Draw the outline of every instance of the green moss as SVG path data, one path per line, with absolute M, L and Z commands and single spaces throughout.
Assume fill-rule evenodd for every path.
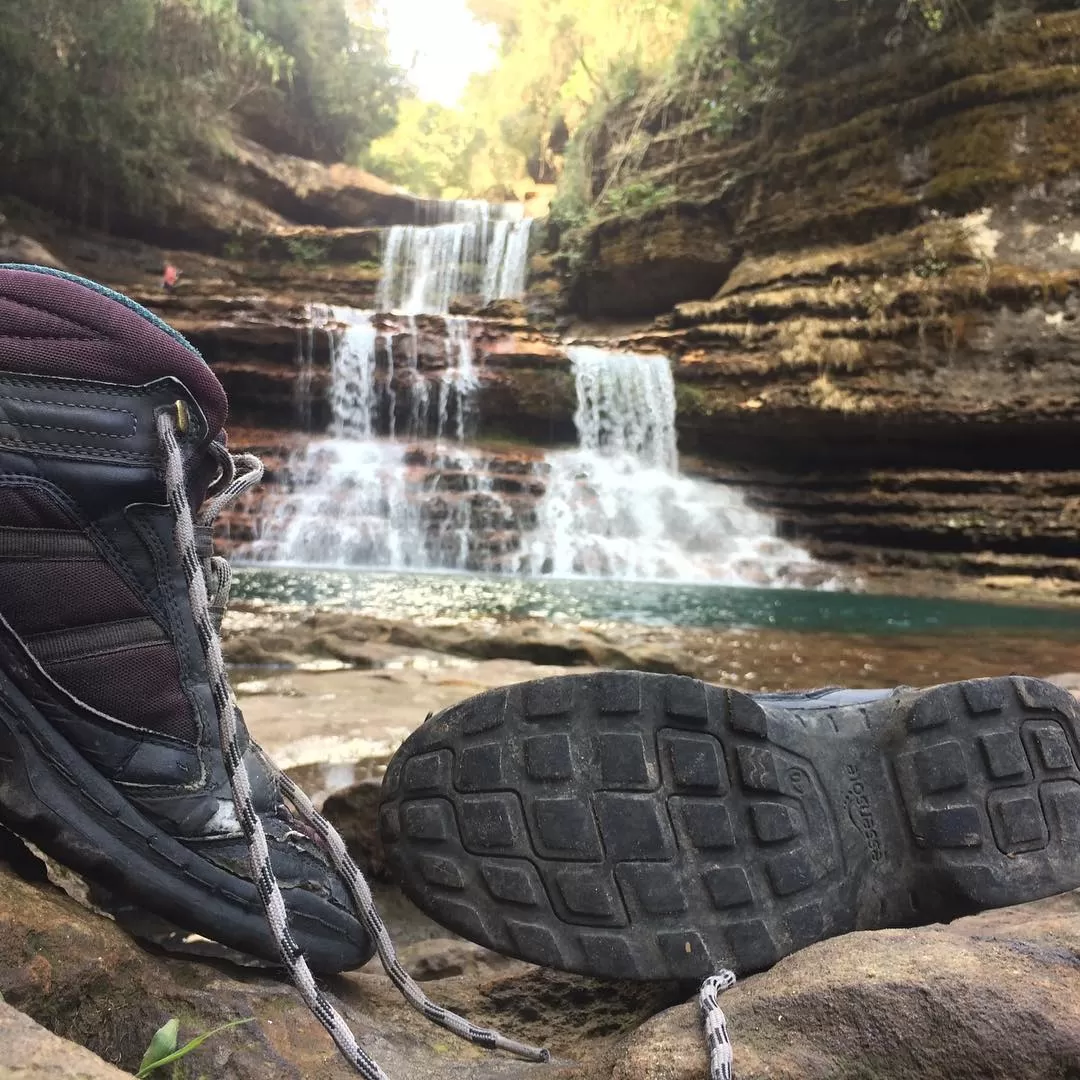
M 619 173 L 619 182 L 602 215 L 572 233 L 572 244 L 559 260 L 559 269 L 585 281 L 593 271 L 632 270 L 651 260 L 672 257 L 714 260 L 717 247 L 759 255 L 826 245 L 857 245 L 916 227 L 926 206 L 962 215 L 1009 191 L 1080 172 L 1080 11 L 1025 10 L 973 0 L 966 10 L 979 29 L 945 33 L 924 43 L 917 56 L 907 45 L 889 55 L 875 49 L 838 51 L 834 74 L 822 60 L 791 68 L 785 94 L 762 111 L 760 127 L 741 138 L 712 136 L 699 120 L 676 112 L 669 128 L 661 115 L 643 125 L 657 134 Z M 631 123 L 641 124 L 641 101 L 623 105 L 605 120 L 591 180 L 599 186 L 616 166 Z M 905 266 L 887 266 L 887 272 L 941 280 L 950 266 L 970 260 L 970 253 L 942 249 L 916 251 Z M 824 0 L 814 10 L 814 40 L 851 33 L 848 17 Z M 934 297 L 919 295 L 919 311 Z M 800 40 L 797 50 L 806 58 L 806 41 Z
M 683 382 L 676 382 L 675 386 L 676 408 L 677 421 L 687 421 L 697 418 L 710 417 L 714 414 L 715 410 L 707 390 L 699 386 Z

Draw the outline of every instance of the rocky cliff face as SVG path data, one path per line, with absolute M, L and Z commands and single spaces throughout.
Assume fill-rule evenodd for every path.
M 115 207 L 110 210 L 109 229 L 113 235 L 189 250 L 271 258 L 285 247 L 332 260 L 355 252 L 355 242 L 340 239 L 333 231 L 412 223 L 430 201 L 415 197 L 362 170 L 341 164 L 328 165 L 271 151 L 236 132 L 224 140 L 215 159 L 194 163 L 183 187 L 170 193 L 170 201 L 154 207 Z M 65 216 L 71 207 L 67 176 L 47 164 L 0 165 L 0 194 L 18 196 L 39 208 Z M 331 233 L 317 238 L 302 229 L 313 226 Z
M 1080 21 L 1074 4 L 1043 2 L 1008 18 L 971 6 L 977 26 L 913 48 L 881 48 L 885 27 L 866 27 L 858 49 L 847 4 L 823 5 L 821 27 L 803 47 L 782 97 L 745 137 L 717 139 L 703 123 L 685 122 L 652 136 L 636 170 L 620 179 L 673 194 L 647 213 L 614 215 L 591 228 L 568 299 L 589 320 L 658 314 L 652 328 L 622 338 L 628 347 L 664 349 L 676 360 L 683 448 L 748 475 L 762 504 L 832 557 L 902 567 L 948 568 L 993 577 L 1034 574 L 1049 579 L 1080 581 L 1080 451 L 1075 436 L 1080 407 Z M 616 124 L 598 164 L 597 186 L 627 154 Z
M 985 4 L 968 5 L 976 26 L 894 51 L 881 46 L 892 12 L 854 36 L 846 4 L 814 0 L 820 26 L 802 42 L 784 93 L 743 136 L 722 138 L 693 120 L 667 128 L 647 115 L 641 128 L 652 132 L 626 180 L 672 194 L 646 212 L 614 215 L 593 225 L 574 277 L 557 279 L 550 254 L 535 257 L 527 305 L 494 307 L 470 325 L 477 380 L 471 429 L 498 485 L 514 487 L 539 448 L 573 441 L 574 383 L 556 325 L 585 340 L 669 354 L 675 371 L 683 469 L 743 486 L 754 504 L 776 515 L 783 533 L 887 586 L 935 588 L 954 576 L 1006 590 L 1031 585 L 1050 599 L 1080 595 L 1080 443 L 1074 438 L 1080 413 L 1080 15 L 1071 4 L 1042 0 L 1026 13 L 994 18 Z M 384 225 L 415 218 L 416 202 L 364 175 L 273 155 L 241 140 L 213 183 L 263 208 L 247 225 L 181 229 L 188 251 L 168 253 L 186 272 L 180 292 L 165 298 L 155 285 L 163 251 L 135 242 L 108 243 L 42 222 L 34 233 L 75 270 L 127 290 L 187 333 L 226 383 L 239 436 L 280 464 L 302 433 L 324 431 L 329 421 L 330 348 L 327 333 L 307 328 L 309 301 L 374 309 Z M 413 327 L 385 316 L 379 378 L 397 404 L 396 431 L 406 430 L 409 393 L 421 381 L 436 395 L 448 363 L 444 318 L 420 316 Z M 627 154 L 615 121 L 597 164 L 597 186 Z M 430 448 L 411 448 L 416 469 L 432 467 Z M 231 535 L 242 543 L 254 525 L 240 516 Z

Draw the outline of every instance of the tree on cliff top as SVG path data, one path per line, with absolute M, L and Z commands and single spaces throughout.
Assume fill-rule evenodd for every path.
M 355 159 L 375 139 L 394 128 L 399 103 L 407 89 L 404 72 L 389 60 L 385 32 L 375 21 L 375 5 L 369 0 L 354 0 L 347 6 L 343 0 L 239 0 L 239 10 L 250 26 L 283 50 L 293 60 L 289 70 L 280 72 L 272 85 L 246 100 L 239 109 L 249 134 L 274 150 L 329 162 Z
M 501 0 L 467 0 L 477 18 L 496 27 L 500 37 L 499 62 L 492 71 L 473 77 L 457 109 L 417 101 L 402 108 L 400 126 L 373 146 L 363 163 L 374 171 L 427 194 L 480 195 L 499 192 L 529 175 L 535 182 L 554 182 L 556 157 L 571 132 L 599 96 L 609 96 L 623 73 L 659 70 L 682 37 L 692 0 Z
M 0 184 L 84 223 L 107 227 L 117 207 L 140 212 L 175 199 L 187 188 L 190 162 L 210 160 L 228 134 L 236 113 L 264 95 L 277 95 L 298 126 L 310 128 L 309 146 L 330 157 L 361 147 L 392 124 L 400 80 L 388 62 L 380 35 L 360 29 L 345 16 L 345 0 L 250 0 L 250 20 L 235 0 L 0 0 Z
M 684 33 L 692 0 L 622 0 L 618 3 L 583 3 L 579 0 L 467 0 L 476 16 L 497 26 L 501 37 L 500 63 L 493 71 L 474 80 L 469 95 L 481 108 L 490 130 L 497 131 L 505 147 L 517 154 L 534 181 L 551 183 L 555 178 L 553 160 L 567 131 L 572 131 L 595 102 L 617 93 L 626 72 L 652 72 L 661 69 Z

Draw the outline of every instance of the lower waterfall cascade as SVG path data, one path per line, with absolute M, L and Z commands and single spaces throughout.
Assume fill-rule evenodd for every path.
M 469 442 L 481 385 L 470 318 L 443 315 L 446 364 L 440 373 L 419 371 L 416 316 L 378 316 L 358 310 L 312 306 L 311 327 L 329 335 L 331 347 L 330 399 L 332 419 L 327 437 L 314 437 L 287 462 L 278 495 L 267 504 L 258 538 L 237 552 L 241 561 L 297 566 L 461 571 L 765 586 L 797 585 L 816 565 L 806 552 L 777 536 L 771 519 L 749 506 L 740 490 L 678 472 L 675 389 L 668 357 L 583 346 L 567 347 L 575 381 L 577 447 L 511 456 Z M 300 350 L 310 364 L 310 342 Z

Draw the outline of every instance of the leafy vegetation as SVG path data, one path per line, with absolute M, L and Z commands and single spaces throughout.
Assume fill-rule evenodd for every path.
M 173 1017 L 155 1033 L 145 1053 L 136 1076 L 136 1080 L 143 1080 L 158 1069 L 169 1064 L 173 1064 L 197 1049 L 209 1039 L 234 1027 L 253 1022 L 254 1018 L 238 1019 L 225 1024 L 192 1039 L 183 1046 L 178 1048 L 179 1021 Z
M 330 246 L 329 240 L 324 236 L 312 235 L 310 236 L 297 236 L 289 237 L 285 242 L 286 249 L 292 261 L 305 265 L 315 265 L 325 260 Z
M 642 73 L 659 73 L 682 37 L 692 0 L 630 0 L 583 3 L 579 0 L 467 0 L 476 17 L 497 27 L 500 39 L 499 60 L 492 71 L 472 78 L 459 108 L 451 109 L 419 102 L 404 105 L 398 129 L 374 145 L 364 165 L 425 194 L 505 196 L 518 180 L 555 183 L 569 138 L 592 109 L 608 105 L 638 88 Z
M 358 158 L 372 141 L 389 132 L 396 123 L 398 106 L 407 91 L 404 73 L 389 61 L 384 30 L 377 24 L 374 0 L 273 0 L 239 0 L 238 11 L 250 28 L 280 49 L 291 61 L 288 71 L 276 71 L 272 84 L 244 102 L 240 111 L 253 135 L 272 149 L 328 162 Z
M 240 114 L 257 125 L 268 99 L 292 130 L 304 131 L 304 150 L 330 157 L 357 151 L 392 126 L 403 77 L 389 65 L 381 36 L 347 14 L 346 0 L 71 0 L 0 0 L 0 175 L 13 191 L 30 186 L 77 220 L 108 227 L 111 212 L 119 206 L 139 210 L 168 201 L 185 188 L 190 160 L 212 158 Z
M 662 205 L 675 195 L 674 185 L 657 185 L 647 180 L 635 180 L 615 188 L 609 188 L 600 201 L 600 211 L 619 214 L 644 212 L 654 207 Z
M 474 189 L 473 176 L 474 161 L 492 142 L 477 115 L 464 109 L 451 109 L 434 102 L 426 102 L 413 97 L 402 102 L 397 127 L 389 134 L 375 142 L 361 160 L 363 166 L 382 178 L 401 185 L 418 194 L 433 197 L 454 197 L 469 194 Z

